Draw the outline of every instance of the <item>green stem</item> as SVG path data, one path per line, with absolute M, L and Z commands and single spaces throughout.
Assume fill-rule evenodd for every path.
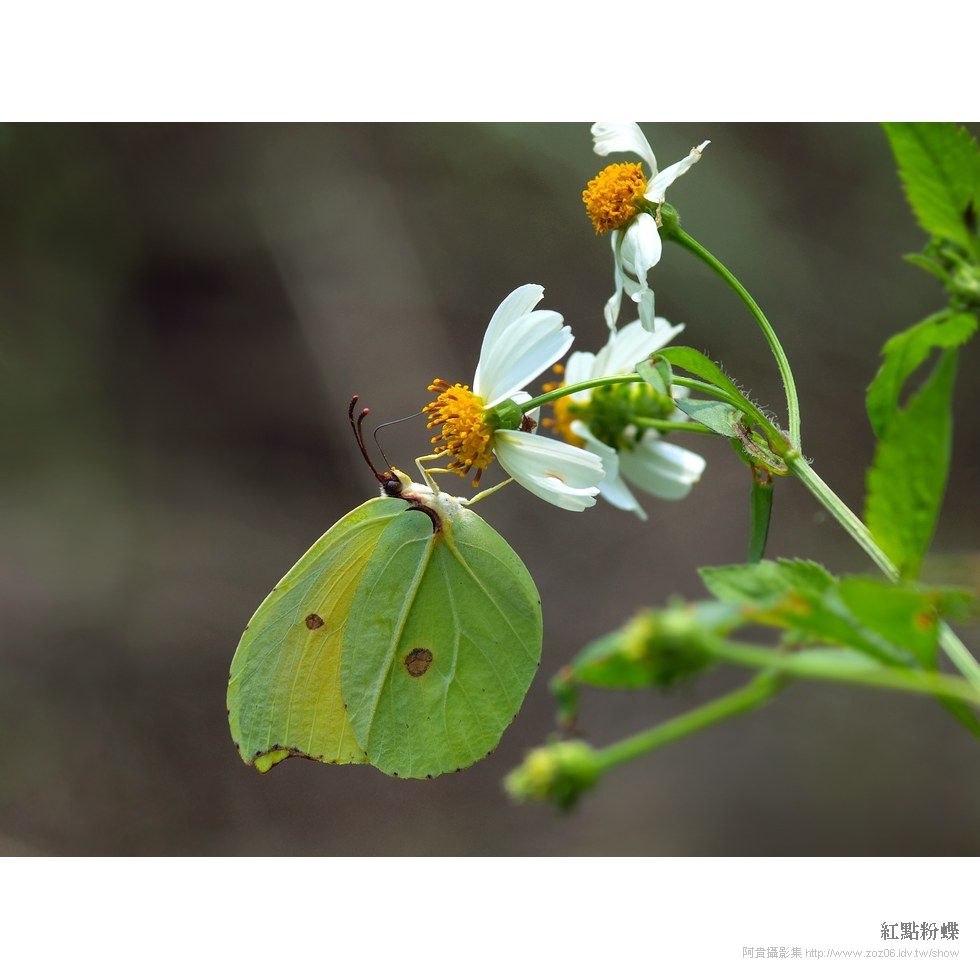
M 950 660 L 961 672 L 964 676 L 973 681 L 975 685 L 980 686 L 980 665 L 963 642 L 945 622 L 941 622 L 939 639 L 940 645 L 946 653 Z
M 863 523 L 813 469 L 801 455 L 785 460 L 790 470 L 816 498 L 885 574 L 891 581 L 897 581 L 899 576 L 897 568 L 874 540 L 870 532 Z
M 967 681 L 959 677 L 908 668 L 879 666 L 858 658 L 843 660 L 837 648 L 804 650 L 790 655 L 774 653 L 768 648 L 718 639 L 712 646 L 712 652 L 720 659 L 754 669 L 766 669 L 795 677 L 839 683 L 860 684 L 922 695 L 943 697 L 980 706 L 980 691 Z
M 586 380 L 569 385 L 562 385 L 532 398 L 518 406 L 519 410 L 524 413 L 571 394 L 609 385 L 646 383 L 639 374 L 631 373 Z M 713 384 L 698 379 L 683 377 L 675 377 L 675 383 L 710 395 L 729 404 L 734 404 L 728 394 Z M 765 417 L 759 412 L 759 418 L 765 421 Z M 734 407 L 743 408 L 740 403 Z
M 521 412 L 525 413 L 553 401 L 574 393 L 608 385 L 641 383 L 643 380 L 638 374 L 634 374 L 610 376 L 604 378 L 590 379 L 570 385 L 562 385 L 532 398 L 518 406 Z
M 771 672 L 759 673 L 749 684 L 730 693 L 645 731 L 597 751 L 596 756 L 602 771 L 639 757 L 662 746 L 724 721 L 731 717 L 758 708 L 773 698 L 786 682 Z
M 822 653 L 840 653 L 835 649 L 824 651 L 816 649 L 789 655 L 776 654 L 766 648 L 719 639 L 712 652 L 728 662 L 761 670 L 748 684 L 701 706 L 595 752 L 595 759 L 601 772 L 630 761 L 735 716 L 760 707 L 773 698 L 792 677 L 841 683 L 860 684 L 922 695 L 943 697 L 980 706 L 980 692 L 961 678 L 903 668 L 883 668 L 856 660 L 852 663 L 820 661 Z
M 797 477 L 875 563 L 890 581 L 896 582 L 900 578 L 898 569 L 874 540 L 870 532 L 864 524 L 823 480 L 800 455 L 785 460 L 791 472 Z M 940 629 L 940 645 L 960 672 L 975 685 L 980 685 L 980 666 L 967 648 L 947 624 L 942 623 Z
M 538 395 L 519 405 L 518 410 L 524 414 L 534 409 L 571 394 L 610 385 L 646 383 L 639 374 L 633 373 L 585 380 L 571 385 L 563 385 Z M 699 379 L 675 375 L 674 383 L 703 393 L 738 408 L 773 439 L 779 438 L 780 435 L 769 420 L 748 400 L 735 402 L 729 394 L 715 385 Z M 705 431 L 703 427 L 690 431 Z M 677 427 L 681 427 L 681 423 L 673 423 Z M 685 428 L 690 424 L 684 423 Z
M 790 441 L 796 449 L 800 449 L 800 431 L 801 423 L 798 396 L 789 362 L 774 330 L 763 312 L 753 298 L 734 275 L 713 255 L 676 224 L 666 233 L 668 237 L 682 246 L 704 262 L 732 288 L 757 321 L 775 358 L 786 394 Z
M 662 431 L 685 431 L 706 434 L 715 435 L 714 431 L 701 423 L 693 422 L 676 421 L 640 416 L 632 416 L 631 421 L 638 426 L 656 429 Z

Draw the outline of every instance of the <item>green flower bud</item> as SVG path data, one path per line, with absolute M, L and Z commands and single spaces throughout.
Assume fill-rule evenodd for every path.
M 566 741 L 539 748 L 528 753 L 522 766 L 512 771 L 505 779 L 505 788 L 510 796 L 518 802 L 531 801 L 551 802 L 563 810 L 571 809 L 581 794 L 592 787 L 598 780 L 602 771 L 595 750 L 583 741 Z
M 571 665 L 573 676 L 582 683 L 598 687 L 623 688 L 657 687 L 665 689 L 706 669 L 714 660 L 710 644 L 716 634 L 714 623 L 702 622 L 698 607 L 678 604 L 662 611 L 642 610 L 620 629 L 597 640 L 584 649 Z

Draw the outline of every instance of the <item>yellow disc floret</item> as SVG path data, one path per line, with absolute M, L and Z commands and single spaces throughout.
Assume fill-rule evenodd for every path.
M 453 457 L 446 467 L 464 477 L 472 467 L 477 470 L 472 485 L 477 486 L 483 471 L 492 463 L 492 443 L 493 427 L 488 421 L 486 408 L 482 399 L 466 385 L 452 384 L 437 378 L 427 389 L 438 396 L 422 409 L 429 417 L 428 428 L 441 427 L 441 433 L 431 439 L 437 451 Z
M 635 201 L 645 194 L 647 183 L 641 165 L 636 163 L 616 163 L 608 166 L 589 182 L 582 196 L 588 215 L 598 234 L 620 228 L 632 219 L 638 211 Z

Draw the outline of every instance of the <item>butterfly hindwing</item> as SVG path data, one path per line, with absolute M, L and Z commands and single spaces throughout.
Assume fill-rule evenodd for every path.
M 460 506 L 437 526 L 425 512 L 410 510 L 395 518 L 382 532 L 358 584 L 342 651 L 342 691 L 353 732 L 373 765 L 392 775 L 421 778 L 464 768 L 490 753 L 520 708 L 540 661 L 542 630 L 540 598 L 528 571 L 504 539 L 476 514 Z

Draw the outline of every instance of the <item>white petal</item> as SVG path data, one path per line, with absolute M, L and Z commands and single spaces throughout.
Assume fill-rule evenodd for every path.
M 621 510 L 632 511 L 642 520 L 647 520 L 647 515 L 619 473 L 618 457 L 616 451 L 596 438 L 582 420 L 575 420 L 571 426 L 572 431 L 586 442 L 586 447 L 600 457 L 606 474 L 599 485 L 600 494 L 607 502 Z
M 604 308 L 604 317 L 610 330 L 615 330 L 620 311 L 623 287 L 621 255 L 622 232 L 617 229 L 611 233 L 610 239 L 614 257 L 614 270 L 615 292 L 607 301 Z
M 643 289 L 647 289 L 647 272 L 659 262 L 662 254 L 662 244 L 654 217 L 646 213 L 641 213 L 628 227 L 625 233 L 621 253 L 622 266 L 625 276 L 632 274 Z M 639 290 L 632 292 L 627 287 L 627 291 L 633 299 Z
M 565 510 L 579 511 L 594 505 L 604 471 L 599 457 L 588 451 L 546 437 L 514 430 L 498 430 L 494 436 L 494 451 L 503 468 L 520 484 L 539 497 Z
M 494 356 L 502 341 L 524 317 L 530 314 L 543 297 L 545 288 L 536 284 L 527 284 L 512 291 L 499 305 L 492 317 L 484 335 L 481 352 L 474 379 L 473 390 L 479 394 L 482 388 L 489 387 L 486 366 L 492 362 L 494 366 L 493 370 L 497 370 L 497 360 Z
M 619 460 L 621 473 L 634 484 L 652 495 L 670 500 L 679 500 L 686 497 L 703 472 L 706 464 L 705 460 L 697 454 L 656 437 L 655 433 L 649 433 L 646 439 L 634 449 L 621 451 Z
M 474 381 L 474 390 L 490 407 L 509 397 L 563 357 L 574 341 L 570 326 L 564 325 L 561 314 L 546 310 L 529 312 L 513 321 L 499 332 L 493 345 L 485 345 Z
M 636 123 L 618 123 L 596 122 L 591 129 L 594 143 L 594 151 L 597 155 L 606 156 L 611 153 L 629 152 L 637 154 L 647 163 L 651 170 L 650 177 L 656 176 L 657 172 L 656 159 L 648 141 Z
M 593 369 L 596 356 L 590 352 L 576 351 L 568 359 L 566 363 L 563 382 L 565 386 L 571 386 L 597 377 Z M 591 398 L 591 392 L 587 390 L 568 395 L 575 401 L 588 402 Z
M 663 318 L 657 318 L 656 323 L 666 325 L 655 332 L 648 331 L 641 320 L 636 320 L 619 330 L 597 354 L 595 358 L 595 370 L 592 377 L 632 373 L 637 363 L 667 344 L 673 337 L 684 329 L 684 324 L 673 327 Z
M 685 323 L 674 325 L 664 317 L 657 316 L 653 325 L 653 332 L 658 334 L 662 331 L 671 331 L 671 335 L 670 339 L 685 328 Z
M 616 320 L 618 319 L 620 311 L 622 290 L 620 286 L 616 291 L 606 302 L 604 306 L 604 318 L 608 327 L 612 330 L 616 330 Z
M 624 327 L 597 355 L 597 359 L 602 359 L 607 374 L 630 374 L 638 363 L 662 347 L 666 347 L 684 328 L 683 322 L 673 327 L 663 316 L 652 318 L 656 330 L 648 330 L 642 320 L 636 320 Z
M 593 370 L 596 355 L 590 352 L 576 351 L 570 355 L 566 363 L 564 375 L 565 384 L 570 385 L 591 379 L 597 376 Z
M 614 256 L 614 274 L 616 291 L 606 303 L 604 311 L 605 318 L 610 330 L 615 331 L 621 308 L 621 296 L 624 291 L 637 303 L 640 319 L 646 329 L 652 333 L 654 327 L 654 310 L 655 296 L 646 283 L 646 269 L 638 279 L 635 269 L 637 264 L 635 240 L 629 237 L 633 227 L 639 227 L 639 234 L 652 236 L 650 246 L 656 253 L 658 260 L 662 246 L 654 220 L 650 215 L 641 214 L 628 232 L 624 234 L 618 230 L 614 230 L 611 237 Z
M 544 289 L 541 285 L 528 284 L 519 287 L 512 291 L 499 305 L 492 317 L 485 333 L 481 351 L 481 362 L 483 358 L 483 352 L 489 347 L 494 346 L 500 333 L 513 322 L 531 311 L 543 299 Z
M 637 303 L 639 316 L 641 324 L 648 333 L 653 333 L 655 329 L 654 300 L 654 294 L 652 290 L 646 289 L 633 296 L 634 301 Z
M 703 151 L 710 141 L 706 141 L 691 150 L 687 157 L 667 168 L 656 176 L 654 180 L 648 183 L 648 190 L 644 196 L 649 200 L 661 204 L 665 198 L 666 189 L 681 175 L 700 159 Z

